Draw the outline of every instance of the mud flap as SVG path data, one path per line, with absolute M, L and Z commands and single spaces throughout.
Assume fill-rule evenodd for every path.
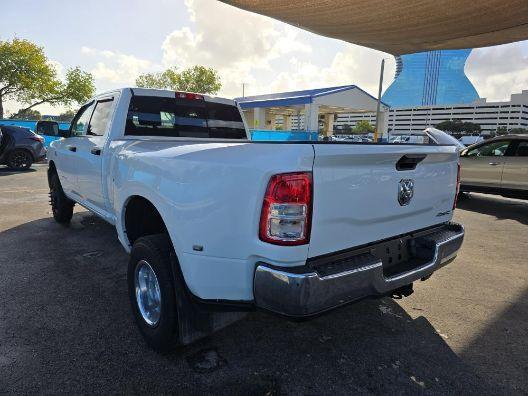
M 187 345 L 202 338 L 206 337 L 223 328 L 245 317 L 248 312 L 228 311 L 214 311 L 206 309 L 201 303 L 194 301 L 187 287 L 179 266 L 178 261 L 174 253 L 171 253 L 171 260 L 172 264 L 178 315 L 178 337 L 180 345 Z

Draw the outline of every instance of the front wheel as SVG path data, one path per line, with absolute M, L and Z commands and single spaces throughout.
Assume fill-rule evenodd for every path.
M 54 219 L 59 223 L 63 224 L 67 224 L 70 222 L 73 215 L 74 201 L 73 201 L 66 197 L 62 188 L 58 175 L 56 173 L 52 173 L 50 180 L 50 202 Z
M 172 246 L 167 235 L 163 234 L 144 236 L 136 240 L 133 245 L 130 258 L 127 277 L 130 301 L 137 326 L 149 345 L 159 351 L 166 351 L 177 345 L 177 326 L 178 322 L 176 301 L 171 266 L 171 255 Z
M 9 155 L 7 163 L 8 167 L 14 170 L 26 170 L 30 168 L 33 162 L 33 159 L 31 155 L 28 151 L 21 149 L 16 149 Z

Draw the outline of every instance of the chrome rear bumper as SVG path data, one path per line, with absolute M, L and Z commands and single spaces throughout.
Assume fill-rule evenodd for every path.
M 257 266 L 254 279 L 254 298 L 257 306 L 274 312 L 290 316 L 309 316 L 367 296 L 385 295 L 396 289 L 410 284 L 419 279 L 425 278 L 454 259 L 463 242 L 464 230 L 462 225 L 450 223 L 429 231 L 406 237 L 405 242 L 410 245 L 411 256 L 408 261 L 398 264 L 402 271 L 395 271 L 394 265 L 390 268 L 386 258 L 382 259 L 375 255 L 380 247 L 384 249 L 387 241 L 344 254 L 340 253 L 335 261 L 329 263 L 326 257 L 324 268 L 310 265 L 295 268 L 275 267 L 262 263 Z

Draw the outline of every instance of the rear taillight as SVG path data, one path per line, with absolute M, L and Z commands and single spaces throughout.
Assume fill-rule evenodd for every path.
M 312 203 L 312 174 L 309 172 L 299 172 L 297 173 L 287 173 L 274 175 L 270 178 L 264 198 L 260 221 L 259 236 L 262 241 L 274 244 L 283 245 L 300 245 L 308 243 L 310 238 L 310 234 Z
M 460 160 L 457 165 L 457 177 L 456 190 L 455 197 L 453 205 L 453 210 L 456 208 L 457 204 L 458 197 L 460 190 L 460 183 L 461 167 Z
M 177 98 L 181 99 L 194 100 L 204 100 L 204 99 L 203 95 L 193 93 L 181 92 L 175 92 L 176 99 Z

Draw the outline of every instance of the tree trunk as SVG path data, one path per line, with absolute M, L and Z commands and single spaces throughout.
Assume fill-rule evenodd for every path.
M 0 96 L 0 119 L 3 119 L 4 118 L 3 103 L 3 99 L 1 93 Z

